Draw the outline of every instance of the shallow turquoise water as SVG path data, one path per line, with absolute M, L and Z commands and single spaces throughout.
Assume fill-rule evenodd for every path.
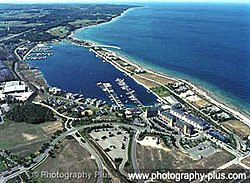
M 120 53 L 132 59 L 136 62 L 146 67 L 155 69 L 163 73 L 190 80 L 214 93 L 218 97 L 222 98 L 229 103 L 241 109 L 250 112 L 250 54 L 249 50 L 250 42 L 250 29 L 249 24 L 250 4 L 236 4 L 224 3 L 220 4 L 178 3 L 164 3 L 162 4 L 148 4 L 144 7 L 131 10 L 121 17 L 111 22 L 82 30 L 76 31 L 75 37 L 100 43 L 122 47 Z

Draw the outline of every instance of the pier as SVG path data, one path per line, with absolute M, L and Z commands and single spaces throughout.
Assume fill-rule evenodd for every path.
M 100 82 L 96 84 L 106 93 L 104 94 L 107 94 L 111 102 L 115 103 L 121 110 L 126 108 L 125 107 L 124 105 L 119 98 L 113 89 L 111 84 L 109 83 L 104 83 Z
M 104 45 L 91 45 L 91 47 L 97 47 L 110 48 L 121 50 L 121 48 L 116 46 Z
M 53 51 L 52 46 L 36 45 L 38 46 L 36 46 L 32 49 L 24 56 L 23 60 L 43 60 L 47 59 L 48 56 L 52 56 L 53 55 Z
M 135 104 L 139 107 L 142 107 L 143 105 L 140 101 L 135 95 L 135 91 L 130 88 L 125 82 L 124 79 L 120 79 L 118 78 L 114 81 L 116 81 L 119 86 L 120 86 L 122 90 L 126 91 L 126 95 L 130 95 L 129 96 L 128 98 Z

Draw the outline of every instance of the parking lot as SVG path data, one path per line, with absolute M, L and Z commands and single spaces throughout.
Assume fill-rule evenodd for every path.
M 127 151 L 129 140 L 129 136 L 128 132 L 121 129 L 116 126 L 113 128 L 106 128 L 102 129 L 94 130 L 90 133 L 91 137 L 99 144 L 110 157 L 114 160 L 117 158 L 122 158 L 122 161 L 127 161 Z
M 206 141 L 202 143 L 201 143 L 197 146 L 189 149 L 187 150 L 194 160 L 199 160 L 199 159 L 207 157 L 216 153 L 217 152 L 219 152 L 219 150 L 213 147 L 210 142 Z

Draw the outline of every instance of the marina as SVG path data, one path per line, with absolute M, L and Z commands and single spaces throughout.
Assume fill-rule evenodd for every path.
M 122 104 L 128 107 L 133 107 L 136 105 L 127 97 L 130 95 L 126 95 L 126 90 L 122 90 L 115 80 L 118 78 L 124 78 L 126 83 L 131 89 L 136 91 L 137 95 L 135 96 L 145 105 L 153 105 L 156 101 L 156 96 L 151 93 L 147 93 L 147 90 L 142 86 L 138 84 L 132 79 L 129 77 L 125 77 L 124 74 L 112 66 L 111 64 L 103 63 L 103 59 L 97 58 L 95 54 L 87 49 L 80 46 L 74 45 L 66 42 L 62 42 L 58 44 L 52 44 L 53 50 L 53 56 L 49 56 L 46 60 L 37 60 L 35 61 L 31 60 L 27 61 L 32 68 L 30 71 L 37 69 L 42 72 L 43 75 L 46 79 L 49 85 L 58 87 L 69 92 L 74 93 L 79 93 L 83 94 L 87 98 L 98 98 L 114 104 L 114 102 L 109 102 L 111 101 L 108 95 L 97 87 L 97 83 L 101 81 L 103 83 L 110 83 L 114 91 L 117 95 Z
M 48 59 L 46 58 L 53 55 L 53 51 L 52 46 L 37 45 L 39 46 L 36 47 L 32 50 L 30 52 L 25 58 L 26 61 L 33 60 L 43 60 Z
M 128 97 L 136 106 L 140 107 L 144 106 L 143 105 L 140 100 L 136 97 L 134 89 L 133 91 L 124 80 L 124 79 L 117 78 L 116 80 L 115 80 L 122 90 L 126 91 L 126 94 Z
M 99 86 L 102 90 L 109 98 L 111 102 L 116 104 L 120 110 L 125 109 L 125 107 L 124 105 L 121 101 L 118 95 L 117 94 L 114 90 L 111 84 L 112 83 L 104 83 L 100 82 L 96 84 L 98 85 L 96 86 Z
M 97 86 L 101 88 L 101 89 L 109 99 L 109 100 L 117 106 L 120 110 L 125 109 L 125 105 L 127 105 L 129 100 L 133 103 L 132 104 L 138 107 L 142 107 L 144 106 L 140 100 L 136 97 L 135 90 L 131 89 L 128 85 L 124 80 L 125 79 L 116 78 L 115 81 L 117 85 L 118 85 L 122 92 L 118 95 L 117 92 L 115 92 L 113 87 L 111 83 L 106 82 L 99 82 L 98 81 Z M 122 98 L 123 100 L 125 102 L 122 102 Z

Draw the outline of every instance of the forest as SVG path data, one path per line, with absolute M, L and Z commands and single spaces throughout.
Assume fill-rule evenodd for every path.
M 96 24 L 109 21 L 113 18 L 118 16 L 127 9 L 132 8 L 132 6 L 122 5 L 100 4 L 36 4 L 22 5 L 24 4 L 16 5 L 10 5 L 6 4 L 4 5 L 0 5 L 0 38 L 2 37 L 9 36 L 15 34 L 21 34 L 11 39 L 3 41 L 5 44 L 12 43 L 16 43 L 20 40 L 27 40 L 33 42 L 44 41 L 48 41 L 54 39 L 66 37 L 72 31 L 78 28 Z M 50 29 L 62 26 L 60 27 L 64 26 L 68 31 L 63 36 L 55 34 L 50 34 Z
M 10 111 L 5 114 L 5 117 L 10 120 L 17 122 L 25 122 L 31 124 L 37 124 L 45 122 L 54 121 L 56 120 L 52 111 L 49 109 L 45 107 L 31 103 L 18 103 L 14 105 L 14 106 Z

